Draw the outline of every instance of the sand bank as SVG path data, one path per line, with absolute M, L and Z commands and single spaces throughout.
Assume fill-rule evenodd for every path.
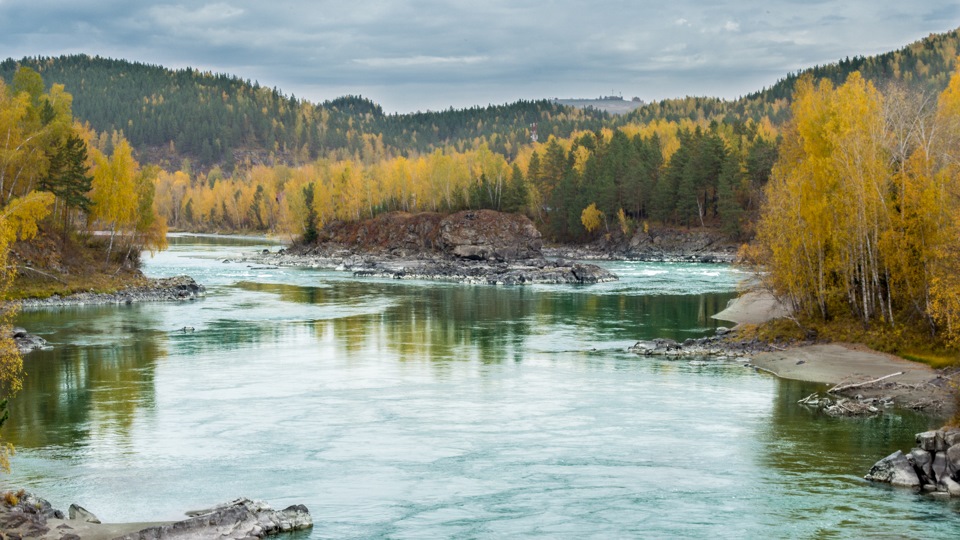
M 827 384 L 833 386 L 863 383 L 896 374 L 877 383 L 853 388 L 842 393 L 849 396 L 860 395 L 866 398 L 890 398 L 899 405 L 925 411 L 938 416 L 948 416 L 954 413 L 957 404 L 954 396 L 960 380 L 960 369 L 936 370 L 927 365 L 872 350 L 862 345 L 840 343 L 796 345 L 781 351 L 759 353 L 751 356 L 750 363 L 759 369 L 782 378 Z M 790 312 L 769 293 L 753 291 L 740 296 L 714 318 L 739 324 L 759 324 L 786 315 Z

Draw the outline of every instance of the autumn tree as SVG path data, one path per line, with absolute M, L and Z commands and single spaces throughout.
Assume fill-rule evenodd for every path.
M 954 122 L 953 91 L 960 97 L 960 75 L 955 75 L 933 112 L 932 101 L 892 90 L 886 98 L 855 72 L 837 89 L 825 80 L 815 85 L 811 79 L 799 80 L 793 103 L 793 120 L 785 131 L 779 159 L 766 190 L 767 201 L 758 225 L 759 258 L 770 272 L 764 274 L 769 287 L 801 312 L 826 319 L 838 316 L 851 316 L 866 325 L 877 323 L 895 325 L 905 321 L 925 321 L 934 333 L 945 327 L 948 335 L 955 328 L 960 284 L 955 277 L 960 269 L 956 223 L 958 213 L 957 144 L 949 135 Z
M 597 229 L 605 220 L 603 212 L 600 211 L 595 203 L 592 203 L 585 208 L 584 208 L 581 214 L 581 222 L 583 226 L 588 232 L 592 232 Z
M 132 149 L 126 139 L 119 137 L 113 145 L 112 155 L 108 157 L 97 149 L 93 151 L 94 167 L 91 198 L 94 204 L 91 219 L 93 225 L 103 227 L 110 233 L 106 256 L 108 262 L 112 254 L 118 237 L 126 248 L 125 263 L 133 254 L 137 259 L 141 249 L 162 249 L 166 247 L 166 217 L 156 215 L 154 205 L 156 179 L 160 177 L 159 169 L 155 167 L 141 168 L 132 154 Z M 221 203 L 225 206 L 225 198 L 221 198 Z
M 36 191 L 22 197 L 14 198 L 0 210 L 0 403 L 6 404 L 7 399 L 19 391 L 22 385 L 22 359 L 18 349 L 12 338 L 12 323 L 17 309 L 15 304 L 6 301 L 9 290 L 16 273 L 16 269 L 9 259 L 10 245 L 17 240 L 27 240 L 35 236 L 38 231 L 37 225 L 48 213 L 54 198 L 50 193 Z M 0 439 L 0 469 L 9 472 L 9 458 L 13 450 L 12 446 Z M 7 418 L 5 409 L 2 417 Z

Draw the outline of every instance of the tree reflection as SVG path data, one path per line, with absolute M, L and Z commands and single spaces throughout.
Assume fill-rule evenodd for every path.
M 152 333 L 140 333 L 136 339 L 121 340 L 121 344 L 113 346 L 78 346 L 64 345 L 49 351 L 35 351 L 28 357 L 24 390 L 11 404 L 10 439 L 17 447 L 30 448 L 83 445 L 92 439 L 126 438 L 141 408 L 152 408 L 154 400 L 154 370 L 156 361 L 166 356 L 162 337 Z

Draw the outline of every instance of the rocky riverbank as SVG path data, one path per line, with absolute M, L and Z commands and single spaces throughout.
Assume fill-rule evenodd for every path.
M 880 414 L 892 406 L 914 409 L 939 418 L 946 418 L 957 412 L 956 388 L 960 385 L 960 367 L 935 369 L 927 365 L 871 350 L 865 346 L 841 343 L 821 343 L 813 341 L 767 342 L 740 337 L 740 324 L 758 324 L 790 313 L 767 293 L 751 292 L 741 296 L 713 318 L 739 323 L 732 331 L 720 326 L 715 336 L 687 340 L 682 343 L 666 339 L 637 342 L 630 350 L 639 355 L 703 360 L 716 359 L 736 359 L 749 368 L 766 372 L 782 378 L 819 383 L 830 386 L 822 391 L 801 400 L 801 406 L 818 409 L 831 416 L 859 416 Z
M 295 246 L 277 253 L 266 252 L 249 254 L 232 262 L 271 266 L 287 266 L 332 269 L 351 272 L 358 277 L 375 277 L 395 279 L 417 279 L 493 285 L 552 284 L 588 284 L 617 280 L 615 275 L 599 266 L 574 262 L 562 259 L 549 260 L 543 256 L 540 234 L 529 219 L 521 215 L 505 214 L 488 210 L 478 210 L 446 215 L 427 213 L 417 214 L 389 213 L 359 223 L 336 223 L 327 227 L 316 244 Z
M 188 519 L 166 523 L 144 523 L 102 524 L 94 514 L 76 505 L 71 505 L 67 515 L 56 509 L 47 501 L 22 490 L 18 492 L 7 492 L 0 503 L 0 532 L 5 539 L 35 538 L 41 540 L 178 540 L 215 538 L 230 539 L 250 539 L 310 528 L 313 522 L 308 509 L 302 505 L 294 505 L 282 510 L 275 510 L 266 503 L 242 498 L 206 509 L 186 513 Z
M 639 341 L 627 350 L 642 356 L 655 356 L 679 358 L 699 357 L 714 358 L 743 358 L 770 351 L 782 350 L 781 345 L 763 342 L 757 339 L 740 339 L 736 332 L 724 327 L 717 327 L 715 335 L 701 338 L 693 338 L 680 342 L 671 339 L 659 338 L 651 340 Z
M 129 304 L 143 302 L 172 301 L 186 301 L 198 299 L 205 295 L 206 289 L 189 276 L 178 276 L 169 278 L 149 279 L 146 285 L 129 287 L 112 293 L 99 293 L 87 292 L 74 294 L 67 296 L 54 295 L 46 298 L 31 298 L 18 301 L 21 308 L 122 304 Z
M 906 454 L 899 450 L 876 463 L 865 476 L 867 480 L 915 489 L 941 498 L 960 497 L 960 428 L 951 428 L 916 434 L 917 447 Z
M 639 229 L 628 238 L 616 231 L 590 244 L 579 246 L 551 246 L 543 249 L 544 256 L 583 260 L 629 260 L 657 262 L 731 263 L 736 260 L 739 246 L 719 230 L 707 228 L 681 229 L 674 228 L 650 228 L 646 231 Z

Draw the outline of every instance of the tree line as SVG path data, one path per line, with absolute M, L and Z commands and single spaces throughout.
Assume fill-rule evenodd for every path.
M 627 235 L 643 221 L 685 226 L 721 226 L 734 237 L 748 237 L 762 189 L 776 155 L 776 131 L 764 124 L 664 123 L 574 133 L 569 139 L 550 137 L 546 142 L 527 145 L 512 160 L 482 144 L 472 151 L 438 150 L 426 155 L 387 158 L 377 162 L 323 159 L 298 167 L 258 166 L 229 175 L 217 167 L 207 173 L 185 171 L 161 172 L 157 179 L 157 210 L 171 226 L 181 229 L 226 231 L 243 230 L 269 231 L 299 236 L 323 227 L 327 222 L 364 219 L 388 211 L 424 211 L 447 212 L 482 208 L 525 213 L 535 220 L 548 238 L 558 241 L 585 241 L 618 230 Z M 581 215 L 590 204 L 602 227 L 584 225 Z
M 229 172 L 259 164 L 303 165 L 321 158 L 373 161 L 412 154 L 428 154 L 437 149 L 470 150 L 485 144 L 494 151 L 510 156 L 530 140 L 533 123 L 541 134 L 567 137 L 576 129 L 596 129 L 610 122 L 609 114 L 561 106 L 546 100 L 518 102 L 504 105 L 408 114 L 385 114 L 380 106 L 361 96 L 346 96 L 316 104 L 237 77 L 190 69 L 170 70 L 154 65 L 83 55 L 70 55 L 53 58 L 39 57 L 0 62 L 0 76 L 9 80 L 20 65 L 40 72 L 49 84 L 63 84 L 75 97 L 75 114 L 99 133 L 121 132 L 147 161 L 172 170 L 180 168 L 184 159 L 191 160 L 195 169 L 208 170 L 215 165 Z

